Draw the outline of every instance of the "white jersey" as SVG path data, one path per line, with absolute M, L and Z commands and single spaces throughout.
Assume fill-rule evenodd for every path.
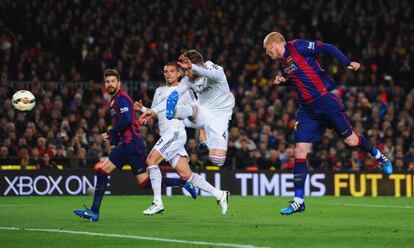
M 161 86 L 156 89 L 153 99 L 151 107 L 153 109 L 155 108 L 159 111 L 155 111 L 157 114 L 159 128 L 160 132 L 160 136 L 164 136 L 168 133 L 180 132 L 185 132 L 185 127 L 182 120 L 175 119 L 169 120 L 166 117 L 166 101 L 168 97 L 178 86 L 171 87 L 165 86 Z M 189 92 L 187 90 L 180 98 L 178 102 L 180 104 L 192 104 L 193 100 Z
M 194 80 L 189 80 L 188 77 L 184 77 L 181 84 L 187 84 L 187 87 L 191 88 L 197 95 L 199 103 L 204 107 L 210 111 L 216 113 L 225 113 L 229 114 L 229 118 L 231 118 L 232 109 L 235 105 L 235 101 L 234 97 L 229 88 L 226 76 L 222 67 L 215 64 L 210 61 L 206 61 L 205 68 L 194 64 L 192 66 L 192 70 L 198 77 Z

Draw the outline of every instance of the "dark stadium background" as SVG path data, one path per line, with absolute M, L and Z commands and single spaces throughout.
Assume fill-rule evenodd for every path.
M 84 1 L 74 0 L 46 1 L 2 0 L 0 4 L 0 74 L 0 165 L 18 165 L 16 169 L 38 168 L 49 169 L 50 164 L 63 165 L 63 168 L 90 168 L 99 157 L 107 155 L 109 147 L 98 136 L 108 128 L 107 101 L 109 96 L 103 92 L 102 73 L 105 68 L 115 68 L 120 71 L 123 83 L 135 100 L 142 99 L 145 105 L 150 105 L 155 87 L 163 83 L 162 67 L 164 63 L 175 60 L 186 49 L 199 49 L 205 57 L 224 67 L 231 88 L 237 100 L 230 128 L 228 158 L 224 168 L 253 171 L 257 169 L 281 171 L 289 171 L 293 165 L 293 141 L 292 136 L 297 102 L 292 89 L 272 86 L 273 77 L 280 72 L 278 62 L 271 62 L 265 55 L 262 45 L 263 38 L 269 31 L 281 31 L 287 39 L 300 38 L 325 41 L 336 45 L 350 57 L 362 64 L 362 70 L 356 73 L 348 71 L 338 62 L 326 56 L 321 57 L 322 63 L 338 83 L 337 92 L 344 102 L 353 126 L 381 149 L 394 164 L 397 172 L 414 172 L 414 91 L 412 86 L 414 41 L 413 6 L 412 1 L 297 1 L 201 1 L 128 1 Z M 311 168 L 324 171 L 377 171 L 374 160 L 355 150 L 348 149 L 332 130 L 328 130 L 309 158 Z M 10 98 L 17 89 L 29 89 L 37 98 L 37 106 L 30 113 L 21 113 L 12 108 Z M 189 139 L 187 147 L 194 170 L 204 170 L 209 164 L 202 153 L 197 151 L 197 141 Z M 152 147 L 158 136 L 157 126 L 153 123 L 142 129 L 148 148 Z

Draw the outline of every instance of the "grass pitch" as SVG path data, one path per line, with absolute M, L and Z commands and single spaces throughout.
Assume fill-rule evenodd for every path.
M 231 196 L 228 216 L 221 216 L 219 208 L 212 197 L 200 197 L 196 200 L 182 196 L 164 197 L 165 214 L 153 216 L 143 216 L 141 212 L 151 204 L 152 196 L 105 196 L 102 206 L 100 220 L 95 223 L 84 221 L 72 213 L 72 209 L 81 208 L 83 203 L 90 204 L 92 197 L 4 197 L 0 198 L 0 241 L 1 247 L 127 247 L 352 247 L 414 247 L 414 198 L 379 197 L 375 198 L 328 197 L 306 199 L 307 210 L 303 213 L 290 216 L 280 216 L 279 209 L 287 205 L 288 198 L 274 197 L 247 197 Z

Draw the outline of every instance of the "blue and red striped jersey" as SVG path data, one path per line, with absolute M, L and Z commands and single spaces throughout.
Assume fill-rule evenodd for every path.
M 299 39 L 296 40 L 288 41 L 285 46 L 285 52 L 281 60 L 283 76 L 294 86 L 300 103 L 303 104 L 310 104 L 317 98 L 326 94 L 334 88 L 335 84 L 331 77 L 328 74 L 320 65 L 316 56 L 321 53 L 327 53 L 341 61 L 347 67 L 351 61 L 340 51 L 335 46 L 318 41 L 310 41 Z
M 138 129 L 137 123 L 135 120 L 135 112 L 133 109 L 134 104 L 132 100 L 126 92 L 120 89 L 111 99 L 110 106 L 110 112 L 112 120 L 112 128 L 107 132 L 110 137 L 112 145 L 117 145 L 119 142 L 124 144 L 129 143 L 135 138 L 139 138 L 141 134 Z

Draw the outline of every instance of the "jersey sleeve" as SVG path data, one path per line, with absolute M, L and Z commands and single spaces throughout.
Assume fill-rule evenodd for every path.
M 158 95 L 160 91 L 159 88 L 157 88 L 154 94 L 151 105 L 151 109 L 153 109 L 159 102 L 159 100 L 157 96 Z
M 108 131 L 108 135 L 112 137 L 112 136 L 116 136 L 130 126 L 131 122 L 132 116 L 133 107 L 132 107 L 130 102 L 124 97 L 122 96 L 117 99 L 116 104 L 120 111 L 117 123 Z
M 110 145 L 112 146 L 116 146 L 118 145 L 120 140 L 119 135 L 111 135 L 110 138 Z
M 176 89 L 176 90 L 180 96 L 184 94 L 186 92 L 191 88 L 191 84 L 189 78 L 186 76 L 182 78 L 179 84 Z
M 299 53 L 306 56 L 312 56 L 317 55 L 323 53 L 327 53 L 333 57 L 334 57 L 339 60 L 340 60 L 343 65 L 348 66 L 351 62 L 349 58 L 348 58 L 336 47 L 331 44 L 325 43 L 321 41 L 312 41 L 302 40 L 298 40 L 294 42 L 294 44 Z
M 226 81 L 224 72 L 223 68 L 209 61 L 206 62 L 206 67 L 204 67 L 194 64 L 192 64 L 192 71 L 199 76 L 208 78 L 212 81 L 217 82 L 222 82 Z
M 153 100 L 152 102 L 151 109 L 156 113 L 158 113 L 164 110 L 165 109 L 165 105 L 163 103 L 162 105 L 163 99 L 160 99 L 159 94 L 160 90 L 161 89 L 157 88 L 154 94 Z

